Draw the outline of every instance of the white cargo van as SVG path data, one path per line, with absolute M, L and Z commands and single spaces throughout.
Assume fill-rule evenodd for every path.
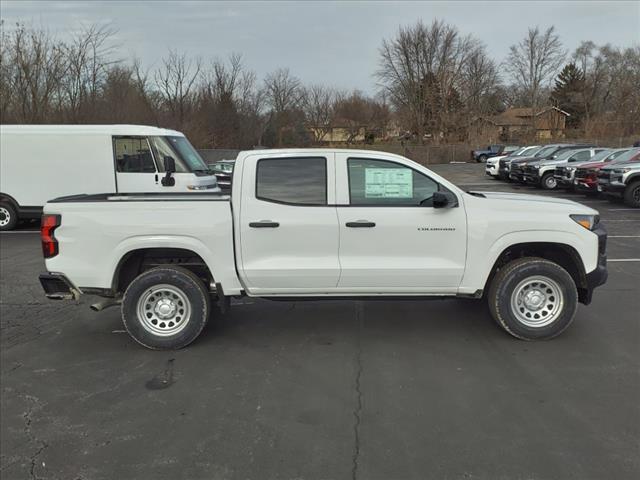
M 12 230 L 18 219 L 39 218 L 44 203 L 54 198 L 75 194 L 163 192 L 219 191 L 215 177 L 186 137 L 180 132 L 155 127 L 132 125 L 0 125 L 0 230 Z

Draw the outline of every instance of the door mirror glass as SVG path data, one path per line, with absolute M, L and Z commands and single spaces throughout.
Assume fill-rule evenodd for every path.
M 166 173 L 161 182 L 163 186 L 167 187 L 171 187 L 175 185 L 175 178 L 171 176 L 176 170 L 175 159 L 170 156 L 165 156 L 163 161 L 164 167 Z
M 176 167 L 175 160 L 173 157 L 169 156 L 165 156 L 164 159 L 164 168 L 166 173 L 175 173 L 176 171 Z
M 432 203 L 434 208 L 451 208 L 457 206 L 457 200 L 454 194 L 448 191 L 439 191 L 434 193 L 432 199 Z

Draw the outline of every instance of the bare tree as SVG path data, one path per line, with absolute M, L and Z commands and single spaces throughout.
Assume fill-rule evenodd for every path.
M 155 81 L 160 93 L 172 116 L 171 122 L 179 128 L 183 128 L 187 114 L 192 110 L 195 97 L 195 87 L 201 71 L 201 61 L 198 57 L 194 60 L 187 57 L 186 54 L 180 54 L 174 50 L 170 50 L 169 55 L 162 60 L 162 65 L 155 73 Z
M 28 123 L 39 123 L 50 120 L 56 105 L 60 103 L 60 85 L 68 67 L 64 45 L 55 39 L 47 32 L 43 30 L 29 29 L 20 24 L 2 40 L 9 43 L 3 47 L 3 70 L 3 88 L 9 88 L 6 92 L 1 92 L 3 96 L 10 94 L 12 98 L 14 119 L 19 122 Z
M 312 85 L 304 89 L 303 93 L 302 106 L 307 123 L 311 126 L 315 142 L 321 142 L 331 130 L 334 109 L 334 105 L 337 95 L 333 89 L 320 85 Z
M 427 130 L 439 136 L 451 122 L 451 118 L 459 102 L 459 90 L 464 70 L 470 54 L 478 43 L 470 36 L 463 37 L 455 27 L 435 19 L 428 27 L 420 21 L 410 27 L 401 27 L 394 39 L 384 40 L 380 51 L 380 67 L 376 74 L 383 88 L 396 108 L 407 112 L 411 118 L 411 128 L 421 140 Z
M 535 121 L 542 96 L 542 91 L 551 81 L 564 61 L 566 54 L 559 37 L 555 32 L 553 25 L 542 32 L 537 25 L 535 28 L 529 28 L 526 37 L 520 42 L 511 46 L 506 65 L 506 69 L 510 72 L 516 86 L 525 91 L 529 99 L 532 112 L 532 126 L 535 131 Z
M 496 106 L 494 100 L 501 85 L 497 67 L 494 61 L 489 57 L 483 44 L 478 44 L 469 55 L 466 63 L 463 69 L 462 91 L 463 99 L 467 110 L 471 116 L 492 113 Z
M 302 98 L 302 93 L 301 82 L 295 77 L 290 74 L 289 69 L 285 69 L 281 68 L 267 75 L 264 81 L 266 101 L 275 114 L 280 114 L 294 108 L 298 107 Z
M 96 106 L 101 88 L 107 77 L 111 66 L 116 66 L 119 62 L 113 59 L 116 48 L 110 41 L 117 31 L 109 25 L 92 25 L 84 28 L 72 38 L 71 44 L 67 46 L 66 56 L 68 64 L 68 70 L 63 82 L 63 88 L 65 95 L 66 111 L 71 122 L 79 122 L 96 115 Z

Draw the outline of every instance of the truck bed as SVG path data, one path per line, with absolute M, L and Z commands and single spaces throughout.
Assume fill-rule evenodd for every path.
M 131 251 L 148 248 L 181 248 L 195 252 L 209 265 L 215 276 L 215 281 L 223 284 L 230 293 L 241 290 L 236 273 L 233 246 L 233 231 L 230 198 L 219 193 L 150 193 L 118 194 L 106 193 L 91 195 L 76 195 L 58 198 L 47 203 L 44 213 L 61 215 L 61 224 L 55 231 L 60 254 L 47 261 L 48 270 L 52 272 L 64 272 L 77 288 L 89 287 L 108 290 L 112 288 L 114 276 L 121 260 Z

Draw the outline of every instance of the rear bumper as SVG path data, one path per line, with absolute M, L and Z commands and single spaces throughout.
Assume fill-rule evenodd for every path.
M 73 299 L 78 300 L 81 292 L 72 283 L 65 275 L 59 273 L 47 272 L 39 275 L 39 280 L 47 298 L 55 300 L 64 300 Z
M 594 289 L 606 283 L 608 277 L 606 248 L 607 232 L 604 226 L 600 225 L 593 231 L 598 237 L 598 265 L 594 270 L 586 274 L 586 288 L 582 289 L 579 296 L 580 302 L 587 305 L 591 302 Z

